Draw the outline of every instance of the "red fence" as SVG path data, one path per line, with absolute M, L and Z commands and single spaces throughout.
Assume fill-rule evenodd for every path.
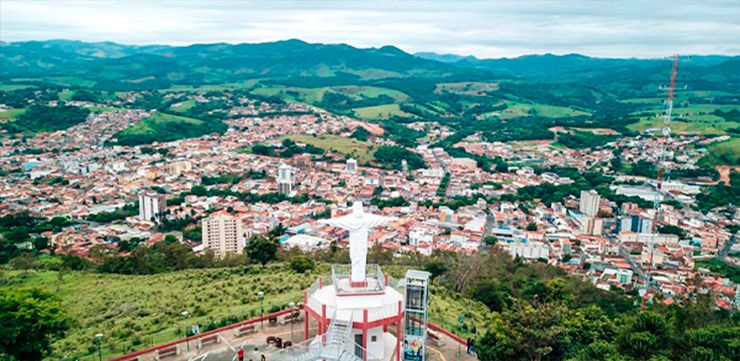
M 464 339 L 443 328 L 440 326 L 430 322 L 428 322 L 428 328 L 434 331 L 441 332 L 455 341 L 465 346 L 467 346 L 467 340 Z
M 272 318 L 284 315 L 290 313 L 291 309 L 285 309 L 259 317 L 250 319 L 209 331 L 204 332 L 187 338 L 183 338 L 175 340 L 149 348 L 124 355 L 112 359 L 109 361 L 127 361 L 132 360 L 139 356 L 155 352 L 155 351 L 165 349 L 175 345 L 189 341 L 194 341 L 200 338 L 248 325 Z M 428 324 L 428 328 L 434 331 L 442 333 L 457 342 L 466 346 L 468 341 L 458 336 L 436 324 L 429 322 Z
M 187 338 L 183 338 L 175 340 L 159 345 L 124 355 L 112 359 L 109 361 L 125 361 L 134 359 L 139 356 L 167 348 L 177 344 L 189 341 L 194 341 L 200 338 L 237 328 L 265 320 L 267 320 L 272 317 L 278 317 L 290 313 L 291 309 L 286 309 L 258 317 L 247 320 L 198 334 Z

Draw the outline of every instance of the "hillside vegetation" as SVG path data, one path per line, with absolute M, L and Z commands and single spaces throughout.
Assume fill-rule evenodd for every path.
M 1 287 L 33 286 L 52 292 L 61 298 L 63 307 L 74 323 L 67 335 L 55 343 L 51 359 L 71 358 L 90 354 L 94 334 L 101 332 L 106 335 L 102 354 L 106 358 L 183 337 L 186 326 L 197 322 L 203 331 L 260 315 L 260 305 L 256 292 L 265 292 L 264 311 L 269 312 L 285 308 L 290 301 L 298 302 L 303 300 L 303 290 L 311 284 L 321 272 L 329 273 L 327 265 L 311 275 L 295 273 L 285 264 L 270 264 L 267 268 L 255 267 L 190 270 L 149 275 L 122 275 L 67 271 L 5 271 L 0 279 Z M 449 326 L 458 313 L 469 312 L 472 322 L 485 320 L 485 306 L 475 301 L 465 299 L 436 287 L 431 299 L 432 321 Z M 184 320 L 180 313 L 187 309 L 193 318 L 189 321 Z

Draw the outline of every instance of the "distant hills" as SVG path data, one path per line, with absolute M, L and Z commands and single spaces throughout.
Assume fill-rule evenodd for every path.
M 452 54 L 441 54 L 426 52 L 414 54 L 423 58 L 447 63 L 462 67 L 483 69 L 496 72 L 524 77 L 547 78 L 547 79 L 570 75 L 587 76 L 594 73 L 606 70 L 613 71 L 621 69 L 643 69 L 664 66 L 670 60 L 664 59 L 609 58 L 600 58 L 590 57 L 578 54 L 556 55 L 551 54 L 537 55 L 528 55 L 512 58 L 488 59 L 479 59 L 473 56 L 463 56 Z M 738 56 L 732 57 L 728 56 L 711 55 L 707 56 L 690 56 L 686 64 L 694 67 L 699 66 L 704 67 L 713 66 L 729 60 L 740 60 Z
M 113 90 L 133 90 L 165 88 L 173 84 L 214 84 L 242 81 L 248 79 L 266 79 L 291 78 L 293 83 L 309 86 L 334 85 L 346 85 L 397 78 L 412 78 L 443 79 L 447 81 L 494 81 L 504 79 L 520 78 L 537 82 L 612 82 L 616 79 L 631 86 L 640 82 L 665 82 L 670 66 L 667 59 L 616 59 L 594 58 L 578 54 L 558 55 L 531 55 L 513 58 L 487 59 L 451 54 L 419 53 L 412 55 L 392 46 L 376 48 L 358 48 L 343 44 L 315 44 L 293 39 L 282 41 L 253 44 L 196 44 L 188 46 L 151 45 L 143 46 L 124 45 L 110 42 L 87 42 L 60 40 L 0 43 L 0 80 L 7 82 L 11 79 L 73 76 L 88 79 L 97 88 Z M 740 57 L 712 56 L 695 56 L 688 62 L 681 62 L 682 80 L 703 82 L 708 78 L 712 83 L 710 89 L 737 91 L 740 71 Z
M 362 49 L 342 44 L 334 45 L 312 44 L 297 40 L 291 40 L 254 44 L 198 44 L 187 46 L 129 46 L 109 42 L 91 43 L 62 40 L 7 43 L 0 44 L 0 76 L 5 78 L 31 76 L 68 75 L 83 75 L 100 79 L 136 81 L 150 81 L 154 80 L 181 83 L 213 83 L 259 77 L 292 76 L 345 77 L 364 79 L 413 76 L 444 76 L 460 73 L 477 74 L 483 71 L 473 69 L 463 70 L 451 65 L 415 56 L 391 46 Z

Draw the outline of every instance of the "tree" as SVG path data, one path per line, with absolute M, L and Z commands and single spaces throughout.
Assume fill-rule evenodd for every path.
M 510 296 L 511 290 L 496 280 L 488 279 L 483 279 L 474 284 L 468 291 L 468 295 L 472 298 L 482 302 L 492 311 L 500 312 L 507 308 L 510 304 Z
M 279 247 L 278 242 L 274 239 L 258 236 L 254 236 L 247 242 L 247 255 L 250 261 L 255 261 L 260 263 L 263 267 L 268 263 L 277 259 L 277 252 Z
M 660 225 L 658 228 L 658 232 L 664 234 L 671 234 L 676 235 L 681 239 L 686 239 L 687 237 L 686 233 L 684 229 L 680 227 L 672 225 Z
M 297 255 L 299 256 L 292 257 L 289 262 L 291 269 L 298 273 L 305 273 L 306 271 L 313 270 L 315 266 L 314 260 L 308 256 L 304 255 Z
M 446 264 L 439 260 L 433 259 L 424 264 L 424 269 L 432 275 L 430 277 L 432 281 L 439 276 L 447 272 L 448 268 Z
M 488 236 L 484 238 L 484 244 L 491 246 L 495 245 L 498 241 L 497 237 L 493 236 Z
M 653 356 L 660 356 L 665 354 L 670 346 L 672 330 L 664 316 L 651 312 L 645 312 L 637 315 L 628 320 L 627 326 L 623 329 L 617 341 L 618 348 L 624 354 L 639 360 L 646 360 Z
M 171 234 L 165 236 L 164 241 L 167 244 L 172 244 L 179 243 L 178 238 L 175 236 Z
M 10 356 L 10 360 L 19 360 L 30 361 L 41 360 L 51 352 L 51 342 L 64 334 L 71 324 L 71 320 L 63 313 L 61 302 L 56 296 L 42 290 L 33 288 L 20 288 L 16 289 L 2 288 L 0 292 L 0 329 L 4 335 L 0 339 L 0 359 L 6 359 L 2 355 Z

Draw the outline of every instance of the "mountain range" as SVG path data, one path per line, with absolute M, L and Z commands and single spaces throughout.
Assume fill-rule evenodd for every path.
M 424 53 L 410 54 L 394 46 L 385 46 L 378 48 L 358 48 L 344 44 L 316 44 L 293 39 L 289 40 L 254 44 L 197 44 L 186 46 L 152 45 L 141 46 L 125 45 L 109 42 L 87 42 L 64 40 L 13 42 L 0 42 L 0 80 L 24 77 L 77 76 L 125 87 L 158 87 L 170 83 L 194 84 L 232 82 L 248 79 L 290 77 L 334 79 L 335 83 L 349 83 L 390 78 L 440 78 L 464 80 L 485 80 L 507 78 L 522 78 L 537 81 L 568 81 L 581 80 L 608 81 L 609 77 L 622 76 L 630 79 L 638 75 L 649 78 L 657 72 L 662 76 L 670 67 L 668 59 L 616 59 L 594 58 L 578 54 L 558 55 L 530 55 L 513 58 L 487 59 L 449 54 Z M 692 56 L 690 62 L 683 63 L 688 74 L 697 69 L 695 78 L 703 77 L 708 72 L 717 73 L 723 88 L 731 88 L 739 83 L 731 78 L 740 73 L 740 57 L 714 56 Z

